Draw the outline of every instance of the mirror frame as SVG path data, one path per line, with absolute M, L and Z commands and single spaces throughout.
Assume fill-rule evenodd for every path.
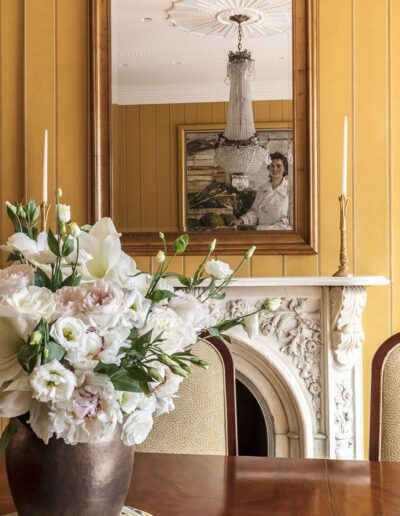
M 317 254 L 317 151 L 316 126 L 316 0 L 293 0 L 293 123 L 294 131 L 295 231 L 265 231 L 221 233 L 217 232 L 191 233 L 187 254 L 196 255 L 207 251 L 210 239 L 215 236 L 219 239 L 218 254 L 242 254 L 251 245 L 257 245 L 257 254 Z M 89 0 L 89 6 L 90 90 L 89 129 L 91 144 L 89 199 L 88 199 L 92 222 L 106 216 L 112 216 L 112 138 L 111 112 L 112 108 L 111 89 L 111 0 Z M 161 247 L 158 233 L 134 232 L 136 233 L 122 233 L 123 250 L 132 255 L 152 255 Z M 166 234 L 167 241 L 172 244 L 179 232 Z

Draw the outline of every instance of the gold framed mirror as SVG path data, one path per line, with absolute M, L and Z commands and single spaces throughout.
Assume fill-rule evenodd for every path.
M 168 182 L 170 205 L 163 210 L 172 214 L 167 223 L 161 209 L 157 218 L 151 214 L 147 223 L 137 224 L 133 214 L 130 222 L 123 219 L 118 212 L 127 211 L 127 188 L 118 175 L 118 158 L 113 150 L 113 135 L 116 142 L 115 119 L 130 117 L 141 121 L 150 133 L 163 123 L 161 116 L 166 109 L 165 103 L 147 105 L 117 106 L 121 110 L 116 112 L 112 100 L 111 4 L 113 0 L 90 0 L 91 76 L 91 119 L 92 151 L 91 196 L 90 203 L 93 219 L 112 215 L 123 236 L 123 243 L 126 251 L 134 255 L 150 255 L 159 249 L 158 231 L 163 231 L 168 241 L 173 241 L 180 232 L 187 230 L 190 237 L 189 254 L 197 254 L 206 250 L 211 237 L 217 237 L 219 242 L 219 254 L 240 254 L 251 245 L 257 245 L 257 254 L 313 254 L 317 252 L 316 183 L 316 97 L 315 0 L 292 0 L 291 9 L 292 31 L 292 73 L 293 95 L 291 116 L 285 121 L 293 127 L 292 146 L 293 163 L 290 186 L 290 219 L 286 226 L 264 224 L 248 215 L 252 207 L 238 211 L 238 205 L 243 206 L 243 195 L 236 189 L 232 195 L 233 175 L 230 176 L 229 188 L 219 193 L 224 196 L 215 209 L 214 217 L 197 209 L 199 191 L 190 192 L 187 184 L 183 183 L 182 138 L 179 126 L 185 125 L 187 118 L 176 116 L 167 136 L 173 143 L 173 157 L 169 165 L 170 175 L 167 179 L 149 174 L 145 167 L 137 172 L 138 154 L 132 156 L 132 166 L 124 175 L 130 174 L 134 185 L 132 189 L 142 200 L 143 210 L 147 210 L 163 196 L 162 185 Z M 202 176 L 198 182 L 207 193 L 208 184 L 203 182 L 203 176 L 217 170 L 214 163 L 206 169 L 201 169 Z M 193 208 L 183 215 L 181 207 L 191 203 Z M 158 194 L 152 189 L 158 179 L 160 185 Z M 152 120 L 153 128 L 144 122 L 146 115 Z M 138 189 L 144 183 L 147 192 L 138 194 Z M 130 143 L 124 134 L 125 153 Z M 234 231 L 231 230 L 232 219 L 238 221 Z M 256 117 L 257 125 L 262 127 L 264 120 Z M 253 110 L 257 112 L 257 101 L 253 101 Z M 135 133 L 139 139 L 140 122 Z M 179 112 L 176 103 L 173 108 L 174 113 Z M 212 220 L 211 227 L 206 226 L 207 220 Z M 242 184 L 241 178 L 237 179 L 234 184 Z M 204 146 L 204 142 L 196 141 L 196 145 Z M 134 180 L 135 173 L 143 179 Z M 259 113 L 266 110 L 260 105 Z M 253 203 L 256 194 L 253 187 Z M 213 192 L 206 201 L 215 196 Z M 157 161 L 157 156 L 150 159 Z

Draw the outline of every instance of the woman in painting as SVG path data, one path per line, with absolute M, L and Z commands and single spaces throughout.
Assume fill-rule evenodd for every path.
M 271 162 L 268 166 L 269 176 L 267 182 L 258 189 L 256 197 L 250 209 L 238 219 L 236 219 L 229 225 L 234 226 L 246 225 L 247 226 L 256 226 L 256 230 L 291 230 L 289 218 L 290 203 L 289 196 L 289 185 L 286 177 L 288 174 L 288 161 L 286 157 L 278 151 L 270 155 Z

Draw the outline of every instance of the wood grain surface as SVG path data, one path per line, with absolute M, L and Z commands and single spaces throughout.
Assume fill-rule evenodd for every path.
M 392 516 L 400 514 L 400 463 L 387 463 L 356 461 L 338 461 L 319 459 L 278 459 L 251 457 L 230 457 L 148 454 L 136 454 L 131 488 L 126 503 L 151 513 L 155 516 L 253 516 L 270 515 L 283 516 L 288 515 L 303 516 L 358 516 L 379 515 Z M 14 510 L 7 482 L 4 460 L 0 464 L 0 514 L 3 515 Z

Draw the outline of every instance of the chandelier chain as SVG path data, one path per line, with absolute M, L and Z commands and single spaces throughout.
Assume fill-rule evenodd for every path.
M 241 52 L 242 48 L 242 41 L 243 35 L 241 23 L 242 22 L 238 22 L 238 51 Z

